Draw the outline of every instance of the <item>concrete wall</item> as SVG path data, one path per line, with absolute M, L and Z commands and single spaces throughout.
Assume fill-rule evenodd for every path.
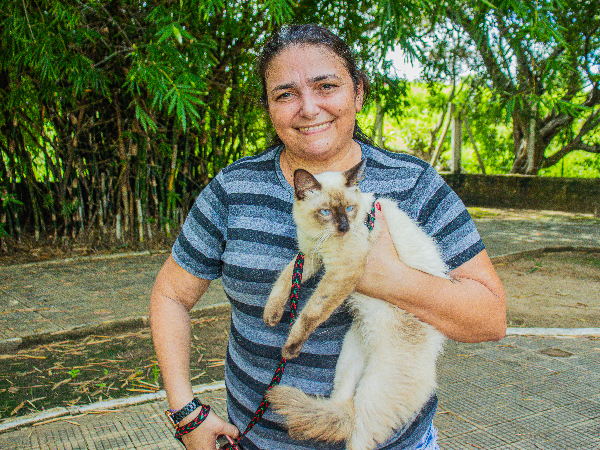
M 568 212 L 600 214 L 600 179 L 547 178 L 543 177 L 515 175 L 493 175 L 440 173 L 446 181 L 468 206 L 563 211 Z

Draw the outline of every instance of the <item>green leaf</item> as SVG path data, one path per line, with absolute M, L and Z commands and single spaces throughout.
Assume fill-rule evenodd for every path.
M 173 34 L 179 43 L 182 44 L 183 42 L 181 32 L 179 28 L 175 25 L 173 25 L 172 30 L 173 30 Z

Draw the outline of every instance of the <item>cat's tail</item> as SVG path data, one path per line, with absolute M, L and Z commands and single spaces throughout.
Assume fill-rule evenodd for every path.
M 289 434 L 293 439 L 309 439 L 333 442 L 347 440 L 352 433 L 353 419 L 353 409 L 352 400 L 343 403 L 337 402 L 327 398 L 315 397 L 307 395 L 298 389 L 287 386 L 274 386 L 267 395 L 268 404 L 278 413 L 284 416 Z

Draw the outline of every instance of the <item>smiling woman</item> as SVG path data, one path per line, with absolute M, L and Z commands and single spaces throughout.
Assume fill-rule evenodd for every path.
M 342 59 L 326 47 L 295 45 L 283 50 L 273 58 L 266 73 L 267 110 L 278 136 L 285 144 L 285 148 L 281 155 L 281 162 L 285 177 L 292 185 L 294 169 L 302 168 L 314 174 L 328 170 L 343 170 L 357 164 L 362 158 L 360 145 L 352 139 L 356 122 L 356 113 L 361 110 L 363 103 L 363 82 L 355 85 Z
M 177 423 L 189 431 L 182 439 L 188 450 L 214 450 L 216 437 L 224 434 L 236 440 L 250 422 L 253 426 L 239 441 L 245 450 L 284 448 L 290 450 L 343 450 L 344 442 L 299 441 L 288 435 L 283 418 L 269 410 L 256 422 L 254 415 L 280 362 L 281 350 L 289 330 L 289 321 L 269 328 L 262 320 L 264 306 L 276 278 L 298 251 L 296 228 L 292 215 L 294 171 L 301 167 L 314 175 L 328 171 L 346 171 L 364 159 L 364 179 L 358 183 L 361 190 L 392 199 L 436 241 L 453 280 L 431 276 L 405 266 L 399 259 L 380 210 L 374 213 L 382 228 L 369 255 L 364 274 L 357 288 L 358 292 L 389 302 L 411 313 L 453 339 L 474 342 L 497 339 L 504 335 L 506 325 L 504 292 L 473 223 L 461 201 L 428 164 L 405 154 L 393 154 L 374 147 L 355 122 L 370 86 L 346 43 L 328 30 L 315 24 L 282 27 L 265 45 L 256 63 L 263 90 L 261 100 L 278 134 L 274 144 L 258 155 L 241 159 L 221 171 L 199 195 L 172 250 L 172 254 L 159 273 L 151 296 L 150 324 L 172 416 L 180 418 L 193 399 L 190 380 L 189 353 L 189 312 L 208 288 L 210 281 L 220 277 L 233 309 L 225 372 L 230 424 L 210 412 L 204 420 L 197 418 L 203 409 L 198 407 Z M 342 306 L 308 338 L 300 355 L 288 363 L 280 383 L 297 387 L 309 395 L 330 396 L 338 357 L 353 316 Z M 433 450 L 437 448 L 432 420 L 438 402 L 434 392 L 411 423 L 397 430 L 390 441 L 377 448 Z M 318 280 L 308 280 L 299 291 L 298 309 L 309 299 Z

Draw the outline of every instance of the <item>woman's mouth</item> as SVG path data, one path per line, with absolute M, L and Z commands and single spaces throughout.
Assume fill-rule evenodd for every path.
M 322 124 L 313 126 L 303 127 L 299 127 L 298 130 L 303 133 L 307 133 L 320 131 L 325 129 L 329 127 L 331 123 L 332 122 L 327 122 Z

